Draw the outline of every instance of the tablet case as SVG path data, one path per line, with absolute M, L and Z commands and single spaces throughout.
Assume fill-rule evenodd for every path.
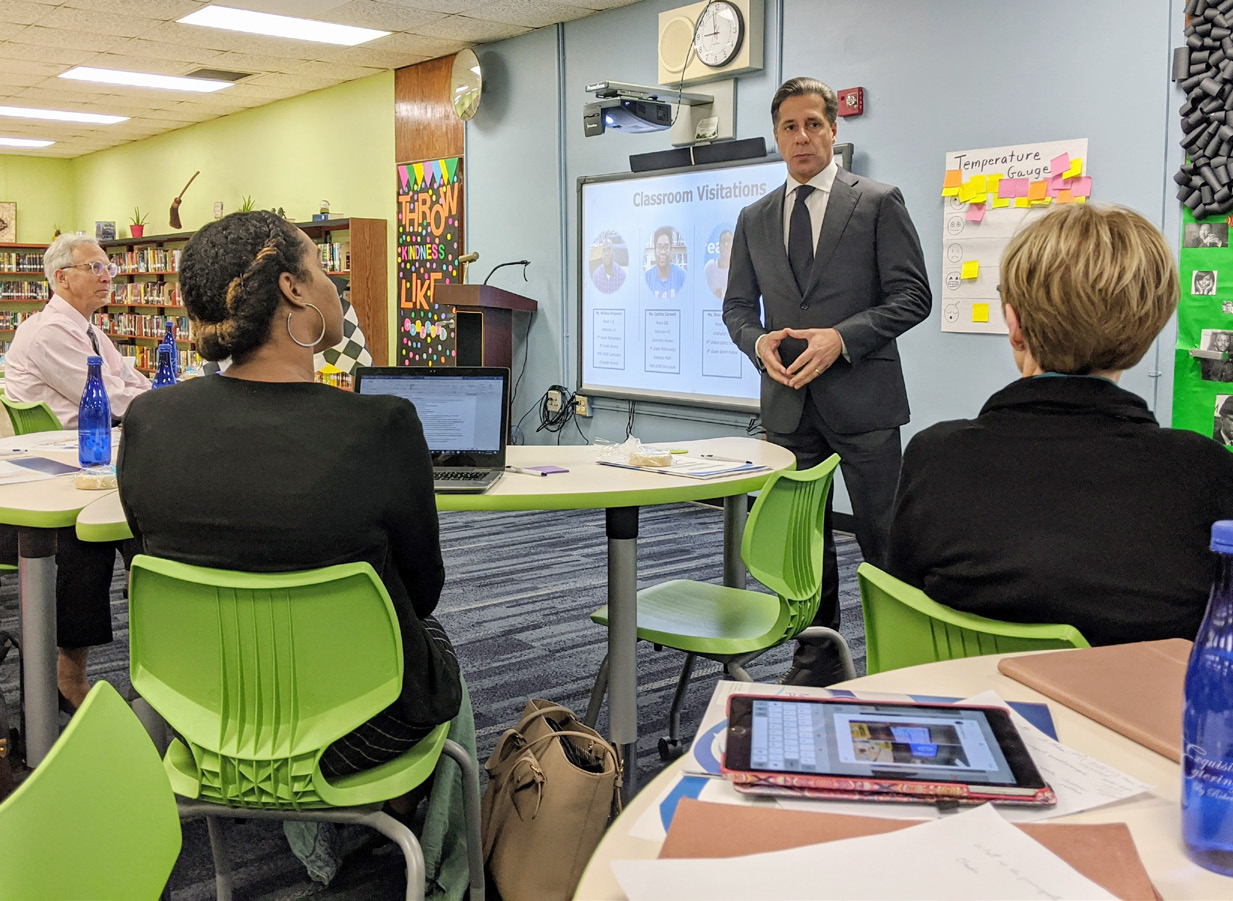
M 659 856 L 663 858 L 723 858 L 781 850 L 842 839 L 878 834 L 915 825 L 919 822 L 712 803 L 683 798 L 677 808 Z M 1089 825 L 1051 824 L 1024 824 L 1016 826 L 1087 877 L 1124 901 L 1152 901 L 1161 898 L 1153 887 L 1125 824 Z
M 1182 639 L 1161 640 L 1003 658 L 997 665 L 1001 673 L 1176 762 L 1180 762 L 1184 678 L 1193 642 Z

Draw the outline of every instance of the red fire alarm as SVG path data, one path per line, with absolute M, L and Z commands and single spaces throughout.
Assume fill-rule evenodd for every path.
M 843 117 L 863 114 L 864 95 L 862 86 L 838 91 L 837 95 L 838 103 L 838 116 Z

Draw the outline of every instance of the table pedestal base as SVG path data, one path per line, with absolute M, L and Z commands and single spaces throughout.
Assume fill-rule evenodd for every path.
M 56 532 L 50 529 L 33 529 L 21 527 L 18 532 L 19 570 L 22 628 L 21 660 L 24 686 L 26 765 L 32 768 L 43 760 L 58 736 L 58 709 L 56 603 Z

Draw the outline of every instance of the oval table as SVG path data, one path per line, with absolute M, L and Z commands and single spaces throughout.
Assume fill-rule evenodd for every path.
M 1164 899 L 1233 899 L 1233 879 L 1199 868 L 1184 855 L 1180 819 L 1180 765 L 1021 684 L 1000 674 L 995 667 L 1000 654 L 942 662 L 884 672 L 843 683 L 842 687 L 857 690 L 967 698 L 992 688 L 1005 700 L 1048 703 L 1060 741 L 1153 786 L 1150 791 L 1111 805 L 1047 821 L 1059 823 L 1125 823 L 1130 831 L 1147 872 Z M 684 757 L 658 775 L 609 828 L 585 872 L 574 897 L 583 901 L 621 901 L 625 899 L 608 862 L 618 859 L 645 859 L 657 857 L 661 843 L 630 837 L 628 830 L 671 783 L 679 779 Z M 877 804 L 871 804 L 869 816 L 877 816 Z
M 544 477 L 509 471 L 487 494 L 437 494 L 438 510 L 515 511 L 581 509 L 604 509 L 606 514 L 609 622 L 608 630 L 610 735 L 626 760 L 635 760 L 637 733 L 636 612 L 638 515 L 641 506 L 723 498 L 725 514 L 724 545 L 724 585 L 744 588 L 746 574 L 739 552 L 747 510 L 746 495 L 761 488 L 773 472 L 796 467 L 791 452 L 765 441 L 742 436 L 666 443 L 661 446 L 761 465 L 767 469 L 703 480 L 598 464 L 599 448 L 592 445 L 509 446 L 507 464 L 522 467 L 552 464 L 569 470 Z M 109 497 L 83 510 L 77 520 L 77 534 L 83 540 L 105 541 L 131 537 L 117 497 Z M 629 766 L 623 789 L 629 799 L 637 790 L 637 767 Z
M 0 523 L 17 527 L 19 560 L 19 594 L 21 615 L 23 692 L 27 764 L 33 768 L 48 753 L 58 734 L 58 715 L 56 667 L 57 646 L 55 589 L 56 583 L 56 529 L 72 526 L 83 508 L 104 496 L 117 494 L 114 489 L 103 492 L 76 488 L 72 477 L 59 476 L 48 479 L 7 484 L 0 478 Z M 0 438 L 0 459 L 19 455 L 41 457 L 77 467 L 76 430 L 60 430 Z

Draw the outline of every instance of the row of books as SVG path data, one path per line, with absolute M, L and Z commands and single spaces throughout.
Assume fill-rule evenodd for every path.
M 347 390 L 352 390 L 353 386 L 353 378 L 351 374 L 338 371 L 329 372 L 322 370 L 315 372 L 315 381 L 319 383 L 330 385 Z
M 173 322 L 177 339 L 186 340 L 191 338 L 188 318 L 184 316 L 176 317 L 139 313 L 126 313 L 102 312 L 95 315 L 95 325 L 108 334 L 114 336 L 160 338 L 164 337 L 166 322 Z
M 156 306 L 183 305 L 178 283 L 152 282 L 133 282 L 131 283 L 114 283 L 113 288 L 114 304 L 135 304 Z
M 23 311 L 0 311 L 0 329 L 7 330 L 13 330 L 17 328 L 20 323 L 37 311 L 31 310 Z
M 181 253 L 179 249 L 170 249 L 154 247 L 145 247 L 121 253 L 113 253 L 110 258 L 119 268 L 122 274 L 178 271 Z
M 0 251 L 0 271 L 9 272 L 18 272 L 43 273 L 43 251 L 10 251 Z
M 129 345 L 121 344 L 116 347 L 124 357 L 134 358 L 137 369 L 149 373 L 157 369 L 157 344 L 137 345 Z M 178 350 L 179 366 L 181 373 L 190 368 L 199 369 L 202 365 L 202 361 L 196 352 L 181 345 Z
M 349 243 L 322 243 L 318 245 L 321 261 L 325 269 L 332 271 L 350 271 L 350 247 Z
M 0 300 L 45 301 L 50 297 L 49 285 L 43 280 L 10 280 L 8 281 L 0 281 Z

